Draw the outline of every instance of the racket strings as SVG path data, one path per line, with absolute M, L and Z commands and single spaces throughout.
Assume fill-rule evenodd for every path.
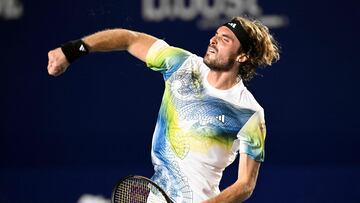
M 139 179 L 134 177 L 134 178 L 127 179 L 119 184 L 116 189 L 114 195 L 114 203 L 166 203 L 166 199 L 162 196 L 161 192 L 154 186 L 147 181 L 142 179 Z

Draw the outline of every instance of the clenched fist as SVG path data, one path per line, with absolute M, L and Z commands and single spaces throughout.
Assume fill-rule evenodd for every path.
M 66 58 L 64 54 L 61 49 L 62 48 L 57 48 L 48 52 L 48 64 L 47 69 L 49 74 L 53 76 L 58 76 L 66 71 L 66 70 L 70 64 Z

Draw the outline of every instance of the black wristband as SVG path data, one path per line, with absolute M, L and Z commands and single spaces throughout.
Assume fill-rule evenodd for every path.
M 87 45 L 80 39 L 78 40 L 76 40 L 68 42 L 62 45 L 61 48 L 62 51 L 66 57 L 69 63 L 71 63 L 82 56 L 86 55 L 89 53 L 89 49 Z

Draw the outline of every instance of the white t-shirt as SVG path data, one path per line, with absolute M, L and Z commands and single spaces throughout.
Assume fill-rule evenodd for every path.
M 209 69 L 203 62 L 202 58 L 182 49 L 170 46 L 162 40 L 157 40 L 149 50 L 146 59 L 147 67 L 162 73 L 165 81 L 165 89 L 153 137 L 151 154 L 155 172 L 151 180 L 159 184 L 176 203 L 198 203 L 216 195 L 220 192 L 219 185 L 224 169 L 233 162 L 238 153 L 245 153 L 255 160 L 260 162 L 264 161 L 264 150 L 265 126 L 263 109 L 257 102 L 241 81 L 228 90 L 220 90 L 213 87 L 207 82 L 207 76 Z

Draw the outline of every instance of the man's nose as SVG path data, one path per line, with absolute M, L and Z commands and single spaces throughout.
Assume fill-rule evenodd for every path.
M 217 36 L 213 36 L 210 40 L 210 44 L 217 44 Z

